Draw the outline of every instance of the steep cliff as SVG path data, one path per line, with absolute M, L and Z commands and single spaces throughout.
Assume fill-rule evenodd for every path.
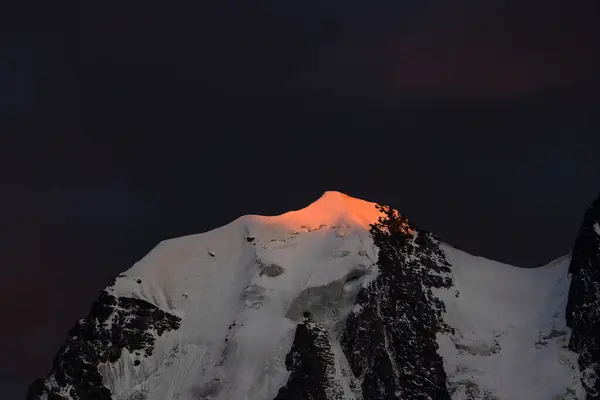
M 578 364 L 582 374 L 582 383 L 587 393 L 587 400 L 600 400 L 600 196 L 588 209 L 586 213 L 572 252 L 572 258 L 569 268 L 571 282 L 566 314 L 567 324 L 572 330 L 569 348 L 579 354 Z

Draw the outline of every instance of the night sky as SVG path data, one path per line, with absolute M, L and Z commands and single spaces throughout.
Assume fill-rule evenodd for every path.
M 109 279 L 132 265 L 162 239 L 209 230 L 248 213 L 272 215 L 303 207 L 328 190 L 338 190 L 358 198 L 392 204 L 418 225 L 471 253 L 526 267 L 538 266 L 569 252 L 585 209 L 600 190 L 600 7 L 596 1 L 378 1 L 330 0 L 279 1 L 157 2 L 119 2 L 107 1 L 18 3 L 0 13 L 0 165 L 2 173 L 0 204 L 0 319 L 0 392 L 5 400 L 22 399 L 31 380 L 46 373 L 68 329 L 83 316 Z

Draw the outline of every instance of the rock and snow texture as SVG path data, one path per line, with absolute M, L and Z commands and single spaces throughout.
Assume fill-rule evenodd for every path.
M 119 356 L 117 360 L 108 360 L 95 356 L 89 367 L 102 375 L 102 382 L 114 399 L 182 400 L 213 399 L 273 399 L 291 376 L 284 361 L 293 344 L 297 324 L 302 321 L 304 311 L 311 312 L 315 322 L 333 330 L 352 308 L 358 288 L 372 272 L 376 251 L 368 231 L 370 223 L 377 219 L 379 213 L 373 204 L 348 197 L 336 192 L 329 192 L 305 209 L 275 217 L 246 216 L 213 231 L 162 242 L 104 291 L 117 299 L 139 299 L 178 319 L 179 328 L 153 333 L 152 354 L 140 358 L 126 347 L 109 347 L 108 351 Z M 45 398 L 55 386 L 61 386 L 53 400 L 95 398 L 69 391 L 69 387 L 87 387 L 75 372 L 64 382 L 54 383 L 54 370 L 45 381 L 36 383 L 30 392 L 30 399 Z M 54 363 L 64 361 L 60 353 Z M 91 317 L 98 325 L 103 322 Z
M 428 233 L 418 231 L 401 215 L 389 208 L 383 208 L 385 216 L 371 228 L 373 240 L 379 249 L 378 266 L 379 273 L 376 279 L 360 291 L 356 301 L 357 307 L 346 320 L 346 328 L 341 338 L 342 347 L 358 385 L 356 389 L 357 397 L 368 399 L 450 399 L 442 359 L 437 350 L 436 333 L 448 334 L 453 330 L 441 320 L 445 305 L 433 295 L 432 288 L 451 288 L 452 282 L 449 265 L 438 245 L 437 239 Z
M 307 311 L 304 318 L 297 326 L 293 345 L 286 357 L 286 367 L 291 373 L 287 382 L 280 390 L 275 400 L 308 399 L 343 399 L 343 391 L 339 383 L 336 379 L 335 362 L 335 355 L 331 349 L 331 344 L 328 331 L 322 326 L 312 321 Z
M 572 279 L 566 312 L 567 324 L 573 330 L 568 347 L 579 355 L 578 365 L 582 373 L 582 382 L 590 400 L 600 399 L 600 196 L 589 208 L 586 213 L 572 253 L 572 259 L 569 269 Z
M 335 192 L 326 192 L 319 200 L 303 209 L 274 217 L 244 216 L 226 226 L 205 233 L 164 241 L 105 289 L 87 318 L 80 320 L 57 355 L 50 375 L 33 383 L 27 400 L 129 400 L 416 399 L 486 399 L 511 400 L 593 399 L 598 358 L 597 321 L 591 320 L 599 297 L 582 294 L 569 296 L 568 256 L 539 269 L 522 269 L 472 256 L 442 243 L 434 235 L 419 230 L 393 210 Z M 574 253 L 572 268 L 577 291 L 598 289 L 598 272 L 579 276 L 573 266 L 579 256 Z M 573 336 L 565 321 L 565 308 L 572 328 Z

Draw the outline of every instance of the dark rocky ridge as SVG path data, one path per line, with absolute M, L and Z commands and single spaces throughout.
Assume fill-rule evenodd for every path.
M 342 388 L 332 378 L 335 373 L 334 358 L 332 351 L 328 332 L 320 325 L 312 321 L 309 315 L 305 315 L 302 321 L 297 326 L 293 345 L 285 360 L 286 367 L 291 373 L 286 385 L 279 390 L 275 400 L 343 400 Z
M 388 207 L 380 207 L 386 215 L 371 227 L 371 231 L 375 244 L 379 249 L 378 267 L 380 272 L 377 278 L 360 291 L 355 302 L 355 310 L 348 316 L 339 342 L 351 368 L 350 386 L 352 390 L 360 394 L 363 399 L 423 399 L 450 400 L 442 358 L 437 352 L 436 333 L 453 331 L 441 320 L 445 305 L 432 294 L 431 288 L 448 288 L 452 286 L 449 265 L 438 246 L 439 242 L 432 234 L 418 231 L 400 214 Z M 318 325 L 305 322 L 298 325 L 294 344 L 286 359 L 286 365 L 291 374 L 287 383 L 275 399 L 340 399 L 341 392 L 326 393 L 328 389 L 336 387 L 330 378 L 330 370 L 335 369 L 328 333 Z
M 569 268 L 571 279 L 566 315 L 567 324 L 572 330 L 569 347 L 573 351 L 579 354 L 579 367 L 582 374 L 582 382 L 587 394 L 587 400 L 600 400 L 600 233 L 600 197 L 588 208 L 572 252 L 572 258 Z
M 102 376 L 98 370 L 98 364 L 108 362 L 116 362 L 125 348 L 139 357 L 133 362 L 138 365 L 141 359 L 152 354 L 155 340 L 154 331 L 158 336 L 167 331 L 178 329 L 180 325 L 180 318 L 165 312 L 144 300 L 125 297 L 115 297 L 105 289 L 93 304 L 89 316 L 78 321 L 74 328 L 69 331 L 68 336 L 54 360 L 52 370 L 45 379 L 38 379 L 30 387 L 27 400 L 40 400 L 45 393 L 49 400 L 65 400 L 64 394 L 68 393 L 73 400 L 111 400 L 111 391 L 102 383 Z
M 441 356 L 437 352 L 436 332 L 450 332 L 451 328 L 442 321 L 443 303 L 432 294 L 431 288 L 452 287 L 449 265 L 434 235 L 416 230 L 405 217 L 388 207 L 382 207 L 386 216 L 372 226 L 371 231 L 375 245 L 379 248 L 378 265 L 380 272 L 376 280 L 360 291 L 356 303 L 359 307 L 347 318 L 345 331 L 341 339 L 341 344 L 355 377 L 360 381 L 363 399 L 451 399 L 446 385 L 446 377 Z

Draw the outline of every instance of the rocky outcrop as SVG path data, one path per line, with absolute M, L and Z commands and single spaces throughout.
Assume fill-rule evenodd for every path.
M 314 323 L 307 312 L 303 319 L 297 326 L 293 345 L 285 360 L 286 367 L 290 372 L 290 376 L 286 385 L 279 390 L 275 400 L 343 400 L 343 391 L 335 379 L 335 364 L 334 355 L 331 349 L 330 339 L 327 330 L 319 324 Z
M 345 320 L 339 340 L 343 354 L 348 362 L 350 371 L 339 368 L 338 374 L 358 399 L 423 399 L 450 400 L 450 395 L 446 386 L 446 377 L 441 356 L 437 352 L 436 334 L 453 331 L 442 321 L 443 303 L 433 295 L 431 288 L 450 288 L 452 283 L 449 265 L 439 247 L 439 241 L 431 234 L 418 231 L 399 213 L 388 207 L 380 207 L 386 216 L 372 226 L 371 233 L 379 252 L 377 264 L 379 275 L 359 291 L 352 311 Z M 286 386 L 281 389 L 276 399 L 342 399 L 343 392 L 333 377 L 336 368 L 328 334 L 322 326 L 306 318 L 298 325 L 293 346 L 286 359 L 286 365 L 291 374 Z M 353 281 L 354 275 L 346 277 L 346 281 Z
M 364 399 L 450 399 L 446 383 L 446 377 L 441 356 L 437 352 L 436 333 L 450 332 L 451 328 L 442 321 L 443 303 L 432 294 L 431 288 L 452 287 L 449 265 L 434 236 L 428 233 L 418 231 L 400 214 L 388 207 L 382 207 L 386 216 L 372 226 L 371 233 L 379 251 L 378 262 L 379 276 L 358 294 L 355 309 L 346 322 L 346 329 L 341 339 L 342 347 L 355 377 L 361 385 L 360 390 Z
M 103 379 L 98 369 L 99 364 L 116 362 L 125 348 L 135 357 L 134 365 L 138 365 L 143 358 L 152 354 L 156 338 L 166 331 L 178 329 L 180 324 L 180 318 L 165 312 L 144 300 L 125 297 L 116 297 L 104 290 L 92 306 L 90 314 L 85 318 L 78 321 L 74 328 L 69 331 L 68 336 L 53 362 L 53 369 L 45 379 L 38 379 L 30 387 L 27 400 L 40 400 L 45 393 L 49 400 L 111 400 L 111 392 L 103 383 Z
M 582 377 L 582 383 L 587 393 L 587 400 L 600 400 L 600 196 L 589 208 L 586 213 L 572 252 L 572 259 L 569 268 L 571 279 L 566 315 L 567 324 L 572 330 L 569 347 L 573 351 L 579 354 L 578 362 Z

